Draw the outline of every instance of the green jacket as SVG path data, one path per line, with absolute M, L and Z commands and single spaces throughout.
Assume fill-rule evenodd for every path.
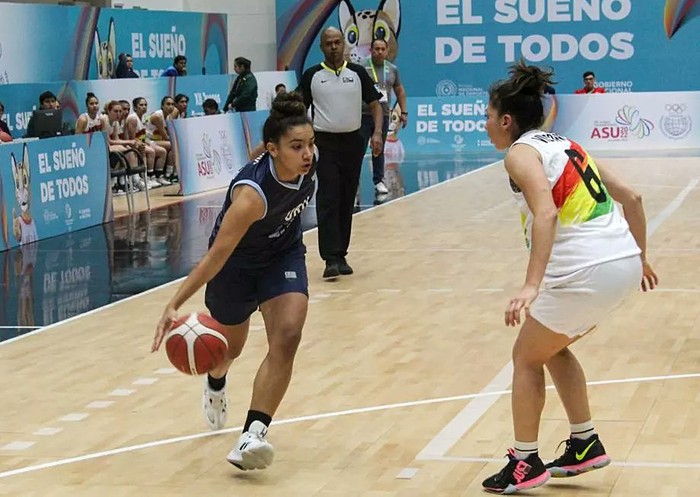
M 230 105 L 234 111 L 240 112 L 251 111 L 255 111 L 258 94 L 258 88 L 257 81 L 252 72 L 249 72 L 238 75 L 231 89 L 222 110 L 227 111 Z

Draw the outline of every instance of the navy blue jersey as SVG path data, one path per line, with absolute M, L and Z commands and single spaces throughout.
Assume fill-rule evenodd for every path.
M 209 243 L 211 247 L 220 228 L 224 216 L 232 202 L 231 195 L 234 188 L 240 185 L 249 185 L 261 195 L 265 204 L 265 211 L 262 218 L 252 224 L 230 257 L 228 263 L 245 268 L 261 267 L 269 265 L 277 258 L 285 255 L 294 250 L 303 250 L 301 223 L 300 213 L 308 206 L 316 190 L 316 153 L 309 173 L 300 177 L 297 183 L 288 183 L 278 180 L 270 155 L 266 153 L 241 169 L 230 184 L 222 210 L 218 216 L 210 237 Z

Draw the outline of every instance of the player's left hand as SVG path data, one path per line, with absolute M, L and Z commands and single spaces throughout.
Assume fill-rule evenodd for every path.
M 521 311 L 525 311 L 525 318 L 530 317 L 530 307 L 537 297 L 539 293 L 538 288 L 530 285 L 525 285 L 509 303 L 505 312 L 505 324 L 508 326 L 515 326 L 521 324 Z
M 172 306 L 168 305 L 165 309 L 161 318 L 158 324 L 152 345 L 151 352 L 156 352 L 159 348 L 165 336 L 174 322 L 177 318 L 177 311 Z
M 381 132 L 374 132 L 371 138 L 371 145 L 373 156 L 377 157 L 382 154 L 383 143 L 382 136 Z
M 651 266 L 647 261 L 643 261 L 643 275 L 641 283 L 641 287 L 644 292 L 648 290 L 653 290 L 658 284 L 658 277 L 655 272 Z
M 406 114 L 401 114 L 400 119 L 401 124 L 402 122 L 402 128 L 405 129 L 408 123 L 408 118 Z

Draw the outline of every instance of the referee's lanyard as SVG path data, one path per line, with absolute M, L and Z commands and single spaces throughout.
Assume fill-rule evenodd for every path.
M 370 59 L 370 63 L 375 84 L 375 88 L 381 95 L 379 102 L 382 103 L 388 102 L 388 97 L 387 90 L 383 87 L 386 85 L 387 77 L 387 68 L 386 61 L 384 61 L 383 66 L 383 79 L 381 83 L 380 82 L 376 71 L 373 63 Z

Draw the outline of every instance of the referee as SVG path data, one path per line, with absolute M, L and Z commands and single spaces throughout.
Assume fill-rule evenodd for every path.
M 326 263 L 323 278 L 330 278 L 354 273 L 346 260 L 351 234 L 352 218 L 363 158 L 367 144 L 360 131 L 362 119 L 362 101 L 369 105 L 375 125 L 371 140 L 372 151 L 375 156 L 381 154 L 383 114 L 379 100 L 380 96 L 364 67 L 344 61 L 345 42 L 342 33 L 337 28 L 329 27 L 321 34 L 321 47 L 325 60 L 320 64 L 311 67 L 303 73 L 299 88 L 311 113 L 319 155 L 317 170 L 318 184 L 316 203 L 320 255 Z

